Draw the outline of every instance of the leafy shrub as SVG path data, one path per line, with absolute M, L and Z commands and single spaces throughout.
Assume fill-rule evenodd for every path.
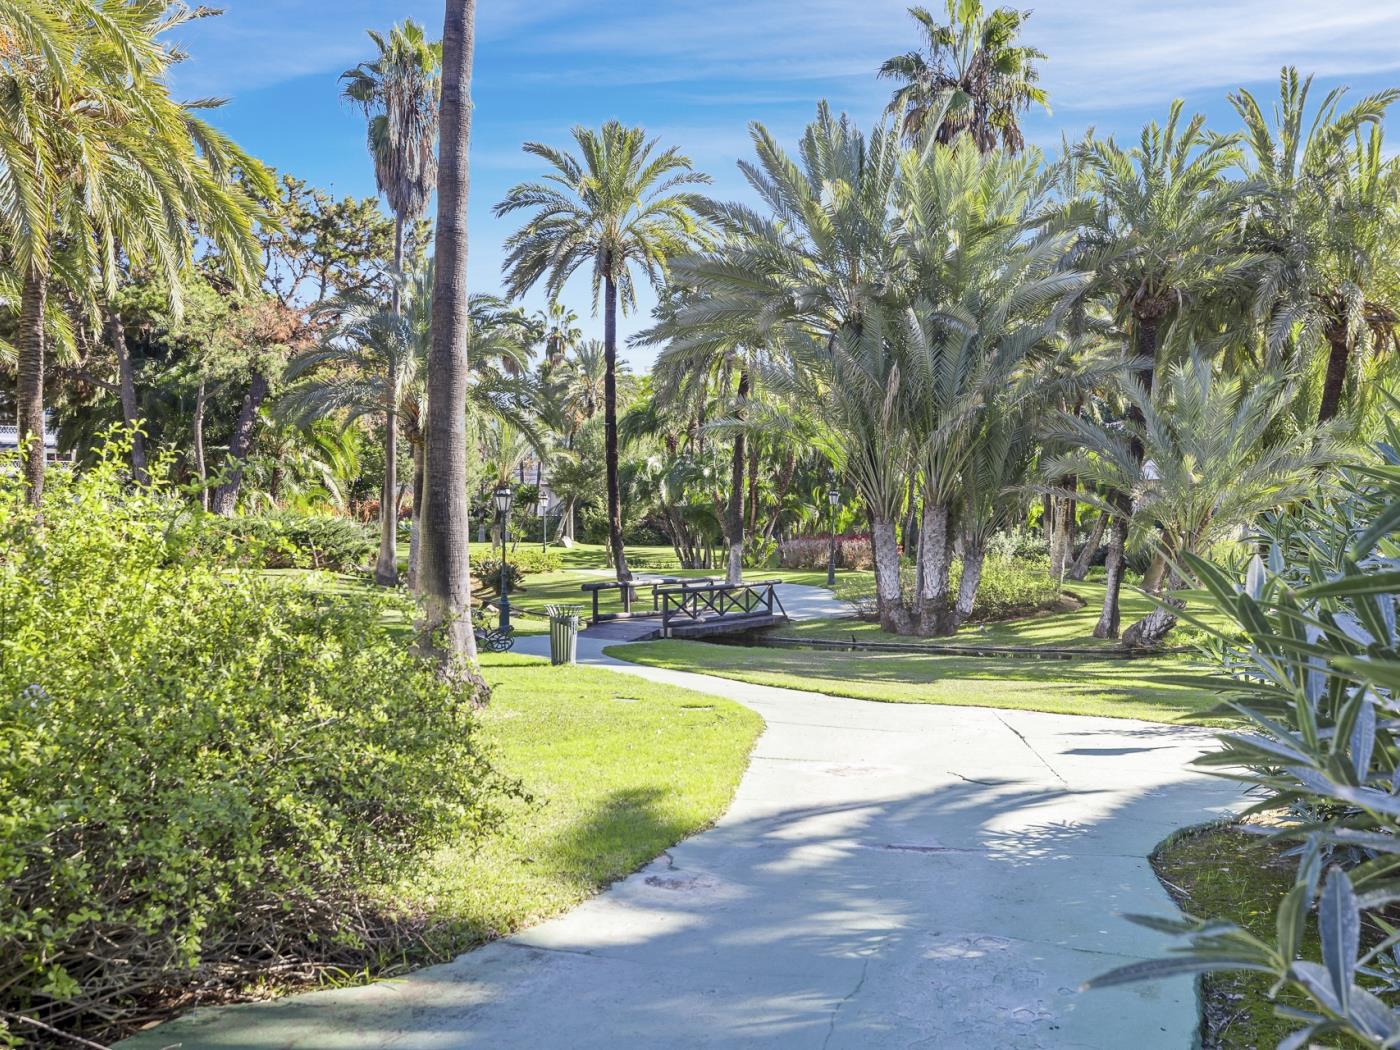
M 745 568 L 761 569 L 773 566 L 777 560 L 779 546 L 777 541 L 753 536 L 746 536 L 743 555 L 743 564 Z
M 985 558 L 970 622 L 991 622 L 1026 615 L 1048 607 L 1060 598 L 1059 588 L 1049 575 L 1048 558 L 1012 558 L 989 556 Z M 873 577 L 856 577 L 838 581 L 835 597 L 852 605 L 859 617 L 872 620 L 876 618 L 876 597 Z M 901 582 L 906 601 L 913 603 L 916 583 L 916 566 L 906 563 L 901 566 Z M 950 570 L 950 593 L 955 594 L 961 577 L 962 563 L 957 559 Z
M 1177 957 L 1125 967 L 1095 980 L 1099 986 L 1184 972 L 1254 970 L 1271 974 L 1312 1009 L 1278 1011 L 1301 1026 L 1283 1045 L 1300 1048 L 1349 1036 L 1367 1046 L 1400 1046 L 1400 935 L 1394 927 L 1394 907 L 1400 900 L 1400 723 L 1395 691 L 1400 688 L 1400 531 L 1400 423 L 1391 422 L 1380 466 L 1343 472 L 1342 494 L 1297 509 L 1265 526 L 1266 557 L 1254 556 L 1243 573 L 1195 557 L 1188 560 L 1210 603 L 1231 621 L 1221 628 L 1187 610 L 1181 614 L 1213 638 L 1209 649 L 1235 680 L 1227 694 L 1234 707 L 1252 723 L 1251 731 L 1226 735 L 1221 749 L 1201 764 L 1252 784 L 1262 799 L 1253 809 L 1282 809 L 1287 816 L 1275 835 L 1297 842 L 1297 881 L 1278 904 L 1275 938 L 1260 938 L 1230 922 L 1193 917 L 1137 920 L 1188 939 Z M 1305 922 L 1315 906 L 1322 945 L 1321 960 L 1301 957 Z
M 830 545 L 830 537 L 815 536 L 789 539 L 779 545 L 779 564 L 780 568 L 805 569 L 826 569 L 828 564 Z M 854 570 L 868 570 L 873 568 L 873 550 L 869 536 L 859 535 L 855 536 L 838 536 L 836 546 L 837 567 Z
M 72 1029 L 110 1033 L 131 1016 L 150 1016 L 152 988 L 213 994 L 277 964 L 364 968 L 401 941 L 403 927 L 374 904 L 371 888 L 410 871 L 427 850 L 489 827 L 500 782 L 478 746 L 471 698 L 441 681 L 382 626 L 387 599 L 350 599 L 199 558 L 207 534 L 161 492 L 123 492 L 115 457 L 81 476 L 53 475 L 41 519 L 26 505 L 13 461 L 0 464 L 0 844 L 0 1010 Z
M 559 551 L 553 549 L 543 550 L 534 546 L 521 546 L 510 551 L 507 560 L 523 574 L 538 574 L 560 571 L 564 562 Z
M 238 565 L 268 568 L 317 568 L 343 572 L 365 565 L 372 560 L 377 549 L 377 538 L 368 527 L 349 518 L 284 509 L 261 515 L 248 515 L 229 518 L 202 514 L 194 520 L 195 548 L 197 555 L 234 561 Z
M 502 561 L 498 556 L 475 559 L 472 563 L 472 574 L 485 589 L 495 592 L 499 592 L 502 567 Z M 518 565 L 509 561 L 506 565 L 506 586 L 511 593 L 521 589 L 524 578 L 524 574 Z

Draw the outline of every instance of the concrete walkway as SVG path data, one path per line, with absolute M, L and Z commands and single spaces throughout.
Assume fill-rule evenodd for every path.
M 1240 802 L 1236 786 L 1185 771 L 1184 764 L 1211 741 L 1208 732 L 1138 722 L 981 709 L 863 702 L 618 663 L 601 655 L 602 644 L 582 640 L 580 661 L 736 699 L 760 712 L 768 723 L 729 812 L 715 828 L 678 845 L 641 871 L 562 917 L 402 979 L 256 1005 L 201 1011 L 120 1045 L 127 1048 L 425 1048 L 818 1048 L 828 1050 L 1082 1047 L 1184 1050 L 1192 1045 L 1198 1008 L 1189 978 L 1081 995 L 1081 981 L 1125 962 L 1162 953 L 1164 939 L 1118 918 L 1120 912 L 1170 913 L 1171 904 L 1144 858 L 1172 829 L 1220 815 Z M 521 651 L 544 651 L 547 638 L 521 638 Z

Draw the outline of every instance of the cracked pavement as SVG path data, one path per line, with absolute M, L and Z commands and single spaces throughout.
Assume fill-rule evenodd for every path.
M 563 916 L 404 978 L 252 1005 L 202 1010 L 119 1045 L 125 1048 L 323 1048 L 327 1050 L 704 1047 L 821 1048 L 1188 1048 L 1198 1023 L 1194 986 L 1189 977 L 1081 994 L 1083 980 L 1127 962 L 1161 954 L 1167 940 L 1118 917 L 1124 912 L 1171 913 L 1172 905 L 1144 858 L 1171 830 L 1219 816 L 1242 804 L 1237 786 L 1187 770 L 1186 763 L 1211 743 L 1210 732 L 1123 720 L 850 700 L 620 663 L 585 638 L 579 660 L 737 700 L 762 713 L 768 723 L 730 809 L 714 828 L 677 845 L 640 871 Z M 548 645 L 545 639 L 523 639 L 521 649 Z

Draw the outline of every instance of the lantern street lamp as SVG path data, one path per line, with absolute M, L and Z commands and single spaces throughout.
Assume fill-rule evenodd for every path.
M 836 550 L 835 520 L 836 509 L 840 501 L 840 491 L 834 486 L 828 491 L 829 513 L 829 532 L 830 536 L 827 581 L 829 587 L 834 586 L 835 582 Z
M 537 509 L 542 522 L 541 541 L 541 546 L 542 552 L 547 552 L 548 542 L 548 499 L 543 490 L 539 490 Z
M 508 484 L 502 484 L 493 492 L 493 500 L 500 519 L 502 542 L 502 554 L 500 574 L 499 626 L 502 631 L 509 629 L 508 566 L 507 560 L 509 517 L 513 493 Z

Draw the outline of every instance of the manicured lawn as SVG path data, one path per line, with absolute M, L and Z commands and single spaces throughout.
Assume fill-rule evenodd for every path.
M 533 800 L 511 803 L 503 829 L 479 847 L 445 848 L 411 884 L 396 888 L 392 896 L 408 904 L 426 906 L 444 925 L 448 951 L 455 952 L 566 910 L 714 821 L 728 805 L 763 722 L 757 714 L 735 703 L 594 668 L 558 667 L 525 656 L 483 656 L 483 671 L 493 687 L 493 700 L 482 716 L 484 735 L 497 750 L 498 767 L 520 779 Z
M 1071 660 L 950 656 L 937 654 L 769 649 L 668 640 L 608 648 L 607 654 L 636 663 L 704 673 L 761 684 L 885 702 L 960 705 L 1132 718 L 1161 722 L 1212 725 L 1232 724 L 1229 717 L 1208 714 L 1218 703 L 1202 675 L 1183 659 L 1168 657 L 1127 660 L 1076 658 Z
M 1100 581 L 1067 582 L 1064 591 L 1081 599 L 1085 605 L 1075 610 L 994 623 L 964 625 L 954 637 L 920 639 L 894 635 L 881 631 L 877 624 L 852 618 L 812 621 L 775 629 L 776 634 L 802 638 L 871 641 L 895 641 L 903 643 L 962 644 L 973 642 L 1005 646 L 1030 647 L 1034 646 L 1100 648 L 1117 646 L 1117 641 L 1096 639 L 1092 635 L 1104 598 L 1104 584 Z M 1154 604 L 1135 588 L 1133 580 L 1121 591 L 1120 608 L 1124 628 L 1152 611 Z M 1185 624 L 1167 639 L 1171 645 L 1188 645 L 1190 635 Z

